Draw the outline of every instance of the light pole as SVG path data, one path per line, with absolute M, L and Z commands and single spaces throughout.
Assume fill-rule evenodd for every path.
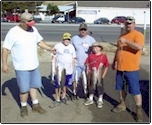
M 35 0 L 35 16 L 37 13 L 37 5 Z
M 146 39 L 146 11 L 144 11 L 144 36 Z
M 79 2 L 75 1 L 75 8 L 76 12 L 75 17 L 79 16 L 78 15 L 78 11 L 77 13 L 78 9 L 77 11 L 78 3 Z

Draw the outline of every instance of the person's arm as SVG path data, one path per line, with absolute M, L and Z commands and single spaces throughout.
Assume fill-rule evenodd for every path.
M 86 60 L 84 64 L 86 65 L 86 73 L 88 74 L 90 69 L 89 68 L 89 56 L 91 55 L 89 55 Z
M 118 48 L 115 53 L 115 55 L 111 66 L 114 71 L 115 68 L 115 63 L 117 62 L 116 58 L 118 50 Z
M 75 58 L 72 58 L 72 68 L 74 71 L 75 63 Z
M 2 70 L 4 73 L 8 73 L 9 71 L 7 64 L 7 62 L 9 50 L 5 48 L 2 48 Z
M 56 54 L 56 50 L 52 48 L 48 45 L 47 45 L 43 40 L 39 42 L 38 45 L 39 46 L 44 49 L 51 52 L 51 53 Z
M 53 51 L 50 46 L 45 43 L 43 37 L 42 37 L 37 29 L 38 28 L 33 27 L 37 38 L 37 45 L 43 49 L 44 49 L 51 52 Z
M 104 59 L 103 57 L 104 61 L 104 65 L 102 73 L 102 79 L 104 79 L 107 73 L 109 65 L 109 62 L 107 56 L 105 55 Z
M 44 49 L 48 51 L 51 51 L 52 50 L 50 46 L 48 46 L 43 40 L 39 42 L 38 45 L 39 46 Z
M 126 44 L 131 48 L 135 50 L 142 50 L 143 48 L 143 46 L 136 42 L 131 42 L 128 40 L 122 37 L 118 40 L 120 43 Z
M 104 79 L 107 73 L 108 69 L 108 67 L 104 67 L 102 77 Z

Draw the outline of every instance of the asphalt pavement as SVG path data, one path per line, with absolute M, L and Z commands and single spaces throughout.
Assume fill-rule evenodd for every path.
M 70 32 L 72 36 L 79 33 L 78 29 L 80 24 L 45 24 L 39 23 L 34 26 L 38 29 L 39 32 L 43 37 L 45 41 L 60 41 L 62 40 L 62 36 L 64 32 Z M 96 41 L 101 41 L 107 43 L 110 41 L 114 43 L 116 43 L 117 40 L 120 34 L 121 29 L 121 25 L 111 24 L 112 25 L 108 25 L 102 24 L 104 25 L 91 24 L 87 24 L 88 26 L 88 33 L 92 32 L 92 36 L 94 37 Z M 14 23 L 2 23 L 1 36 L 1 41 L 3 41 L 6 35 L 6 34 L 10 28 L 18 24 Z M 146 44 L 150 44 L 150 28 L 151 27 L 147 26 L 146 31 L 145 42 Z M 143 31 L 143 25 L 136 25 L 137 30 L 144 32 Z
M 127 110 L 123 112 L 117 113 L 113 113 L 111 110 L 119 103 L 118 93 L 115 89 L 115 72 L 109 68 L 107 75 L 104 81 L 105 85 L 104 104 L 101 109 L 97 108 L 95 104 L 88 106 L 84 106 L 83 103 L 84 102 L 82 86 L 83 85 L 79 84 L 79 93 L 80 99 L 78 100 L 68 101 L 68 105 L 61 103 L 61 105 L 54 108 L 49 108 L 50 104 L 51 106 L 55 96 L 54 86 L 51 82 L 50 78 L 51 64 L 50 62 L 51 58 L 50 53 L 41 49 L 38 49 L 38 52 L 40 64 L 39 66 L 42 78 L 42 82 L 43 86 L 38 92 L 38 98 L 41 105 L 46 111 L 47 109 L 47 114 L 43 115 L 38 114 L 31 111 L 31 103 L 32 102 L 28 101 L 28 108 L 29 116 L 25 118 L 20 117 L 19 98 L 19 91 L 17 85 L 15 74 L 12 64 L 10 54 L 8 59 L 8 63 L 11 69 L 10 73 L 6 74 L 1 72 L 1 89 L 2 93 L 1 98 L 1 123 L 42 123 L 40 124 L 47 123 L 101 123 L 99 124 L 106 123 L 104 124 L 111 123 L 122 123 L 120 124 L 129 123 L 136 123 L 135 117 L 135 108 L 134 101 L 129 93 L 126 99 Z M 151 123 L 150 108 L 149 88 L 150 80 L 150 55 L 142 55 L 141 60 L 140 81 L 141 91 L 143 99 L 143 113 L 144 119 L 143 123 Z M 110 51 L 105 51 L 108 57 L 110 65 L 114 56 L 114 53 Z

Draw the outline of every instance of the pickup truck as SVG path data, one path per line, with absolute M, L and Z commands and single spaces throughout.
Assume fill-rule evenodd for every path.
M 67 19 L 65 15 L 57 15 L 52 19 L 52 23 L 63 23 L 67 22 Z

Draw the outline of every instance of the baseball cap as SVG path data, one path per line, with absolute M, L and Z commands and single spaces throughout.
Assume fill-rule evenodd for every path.
M 103 47 L 100 42 L 96 42 L 92 44 L 92 47 L 99 46 L 102 50 L 103 48 Z
M 71 34 L 67 32 L 66 31 L 63 35 L 63 39 L 70 39 L 71 41 Z
M 34 26 L 35 25 L 35 21 L 33 19 L 33 15 L 27 12 L 25 12 L 20 15 L 20 19 L 21 21 L 25 21 L 28 26 Z
M 79 29 L 79 30 L 82 29 L 87 29 L 87 24 L 84 23 L 80 24 Z
M 135 22 L 135 18 L 131 16 L 127 16 L 126 21 L 128 23 L 134 23 Z

